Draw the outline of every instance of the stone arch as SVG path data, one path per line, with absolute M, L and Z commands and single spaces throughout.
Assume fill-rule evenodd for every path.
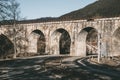
M 41 30 L 37 29 L 35 30 L 33 30 L 30 35 L 29 38 L 29 45 L 28 52 L 31 53 L 33 53 L 35 55 L 44 55 L 45 54 L 46 42 L 45 36 L 43 32 Z M 31 54 L 31 55 L 32 55 L 33 54 Z
M 97 50 L 98 46 L 97 48 L 98 42 L 98 32 L 95 28 L 91 27 L 87 27 L 85 28 L 84 28 L 79 32 L 77 40 L 77 47 L 76 54 L 77 56 L 81 56 L 92 55 L 97 54 Z
M 12 58 L 14 54 L 14 45 L 10 39 L 6 36 L 2 34 L 0 36 L 0 58 Z
M 66 54 L 70 54 L 71 40 L 69 33 L 69 32 L 62 28 L 58 28 L 60 29 L 56 29 L 51 35 L 51 54 L 56 54 L 57 55 L 62 54 L 62 55 Z
M 113 50 L 111 55 L 118 56 L 116 55 L 120 55 L 120 27 L 116 29 L 113 34 L 112 41 L 112 50 Z

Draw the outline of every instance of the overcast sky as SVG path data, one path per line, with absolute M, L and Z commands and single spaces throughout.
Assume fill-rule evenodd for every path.
M 20 4 L 20 8 L 22 17 L 26 17 L 28 19 L 34 19 L 44 17 L 57 17 L 70 12 L 76 10 L 77 10 L 84 7 L 85 6 L 96 1 L 97 0 L 18 0 L 18 1 Z

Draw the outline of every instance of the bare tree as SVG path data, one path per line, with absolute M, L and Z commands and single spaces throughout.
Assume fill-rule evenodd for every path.
M 12 20 L 18 20 L 20 17 L 20 7 L 19 9 L 20 4 L 15 0 L 9 0 L 9 2 L 8 9 L 10 14 L 9 15 Z
M 14 34 L 13 38 L 14 46 L 14 54 L 13 58 L 16 58 L 17 52 L 16 40 L 16 36 L 17 32 L 16 33 L 17 22 L 20 17 L 19 14 L 20 16 L 20 11 L 19 6 L 20 4 L 15 0 L 9 0 L 9 2 L 8 9 L 10 14 L 9 15 L 11 19 L 12 21 L 13 19 L 13 28 Z
M 11 20 L 12 19 L 13 21 L 13 17 L 14 18 L 18 19 L 19 17 L 18 18 L 19 14 L 20 10 L 19 11 L 19 6 L 20 4 L 15 0 L 0 0 L 0 20 Z
M 19 8 L 20 4 L 15 0 L 0 0 L 0 24 L 1 26 L 2 22 L 4 22 L 5 19 L 5 22 L 10 22 L 13 26 L 14 35 L 13 35 L 14 49 L 14 54 L 13 58 L 16 58 L 16 49 L 17 51 L 16 44 L 16 29 L 17 23 L 16 25 L 17 22 L 20 18 L 19 14 L 20 16 L 20 9 Z
M 0 20 L 5 20 L 8 16 L 9 15 L 8 10 L 8 2 L 10 1 L 6 0 L 0 0 Z

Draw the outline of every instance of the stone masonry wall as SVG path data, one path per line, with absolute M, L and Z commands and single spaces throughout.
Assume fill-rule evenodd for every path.
M 32 33 L 33 32 L 36 30 L 40 30 L 39 31 L 44 34 L 45 38 L 45 42 L 46 46 L 45 50 L 45 54 L 52 55 L 59 55 L 59 37 L 61 36 L 62 32 L 57 31 L 60 30 L 62 30 L 67 32 L 70 36 L 71 42 L 70 51 L 70 55 L 73 56 L 86 56 L 86 38 L 88 34 L 88 30 L 86 29 L 95 29 L 97 32 L 99 37 L 98 44 L 100 44 L 98 47 L 99 50 L 102 56 L 107 55 L 120 55 L 120 21 L 120 17 L 117 17 L 113 18 L 109 18 L 95 19 L 91 21 L 83 20 L 65 21 L 55 22 L 37 23 L 36 23 L 18 24 L 15 29 L 15 32 L 12 25 L 1 25 L 0 30 L 0 34 L 3 34 L 8 37 L 11 41 L 13 43 L 14 39 L 13 41 L 14 35 L 16 39 L 17 55 L 18 56 L 23 55 L 21 56 L 37 55 L 37 40 L 38 38 L 34 36 L 33 38 Z M 56 39 L 55 38 L 54 40 L 55 36 L 57 36 Z M 40 36 L 39 33 L 38 36 Z M 118 45 L 115 45 L 116 44 Z

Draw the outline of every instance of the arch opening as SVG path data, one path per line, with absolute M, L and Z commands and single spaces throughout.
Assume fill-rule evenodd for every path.
M 96 29 L 91 27 L 87 27 L 83 29 L 82 29 L 79 34 L 78 38 L 78 42 L 76 43 L 78 43 L 77 50 L 77 55 L 83 56 L 92 55 L 96 55 L 97 54 L 98 46 L 98 33 Z
M 53 33 L 51 37 L 53 39 L 51 41 L 52 45 L 51 43 L 52 47 L 52 54 L 58 54 L 59 56 L 59 54 L 63 55 L 70 54 L 71 40 L 69 33 L 64 29 L 60 29 L 62 28 L 58 29 L 54 32 Z
M 46 43 L 45 37 L 42 31 L 38 30 L 36 30 L 32 31 L 32 33 L 30 34 L 29 41 L 29 52 L 31 53 L 35 53 L 37 55 L 44 55 L 45 53 L 46 44 L 45 41 Z
M 1 34 L 0 37 L 0 58 L 4 59 L 7 58 L 12 58 L 14 54 L 14 45 L 11 40 L 8 39 L 5 35 Z
M 120 28 L 119 28 L 114 32 L 113 37 L 113 45 L 112 43 L 113 49 L 112 48 L 113 51 L 113 55 L 116 56 L 120 55 L 119 51 L 120 53 Z

